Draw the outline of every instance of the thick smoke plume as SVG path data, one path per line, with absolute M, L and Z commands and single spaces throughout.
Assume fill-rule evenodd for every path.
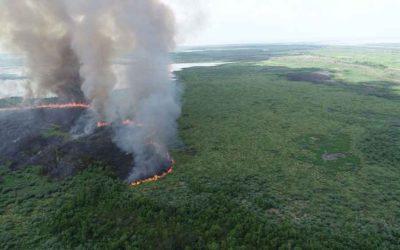
M 0 16 L 1 34 L 13 46 L 26 57 L 32 85 L 32 93 L 36 95 L 52 93 L 63 99 L 71 101 L 86 101 L 91 103 L 95 116 L 99 119 L 115 124 L 115 143 L 128 153 L 133 153 L 135 157 L 135 166 L 128 181 L 135 180 L 165 164 L 168 158 L 168 147 L 176 135 L 176 121 L 180 113 L 180 107 L 177 101 L 175 83 L 170 80 L 169 63 L 169 53 L 175 48 L 175 21 L 172 11 L 159 0 L 8 0 L 4 0 Z M 118 62 L 124 69 L 118 72 L 125 75 L 118 77 L 125 80 L 117 88 L 115 66 Z M 132 119 L 139 126 L 120 126 L 121 120 Z
M 78 101 L 83 100 L 83 94 L 79 88 L 82 82 L 79 72 L 79 61 L 76 53 L 72 50 L 71 43 L 71 30 L 72 22 L 71 18 L 61 4 L 57 1 L 52 0 L 34 1 L 17 0 L 19 1 L 7 0 L 2 3 L 0 16 L 2 36 L 8 39 L 9 45 L 17 49 L 25 55 L 30 76 L 31 82 L 30 86 L 33 95 L 38 96 L 42 96 L 51 93 L 58 95 L 62 99 Z

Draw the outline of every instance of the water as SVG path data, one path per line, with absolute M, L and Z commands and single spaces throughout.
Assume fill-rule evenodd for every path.
M 27 93 L 28 80 L 27 75 L 27 70 L 24 64 L 23 58 L 21 57 L 9 54 L 0 54 L 0 98 L 19 97 L 25 96 Z M 221 65 L 226 63 L 222 62 L 206 62 L 204 63 L 200 62 L 198 63 L 178 63 L 170 65 L 171 75 L 173 79 L 173 72 L 177 72 L 187 68 L 196 67 L 211 67 Z M 126 70 L 126 65 L 129 61 L 123 63 L 117 60 L 113 67 L 113 68 L 117 77 L 117 88 L 123 88 L 125 84 L 123 83 L 128 80 L 124 78 L 124 73 L 122 72 Z
M 14 55 L 6 54 L 0 54 L 0 98 L 4 98 L 16 96 L 24 96 L 26 93 L 26 87 L 27 81 L 26 74 L 26 70 L 24 66 L 22 58 Z
M 187 68 L 198 67 L 213 67 L 225 64 L 228 64 L 225 62 L 206 62 L 202 63 L 201 62 L 197 63 L 179 63 L 171 64 L 171 71 L 173 72 L 177 72 Z

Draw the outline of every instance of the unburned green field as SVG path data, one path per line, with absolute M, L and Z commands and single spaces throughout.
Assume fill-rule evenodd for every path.
M 73 178 L 58 183 L 40 175 L 40 167 L 31 167 L 21 172 L 11 172 L 4 167 L 0 168 L 0 243 L 3 248 L 64 248 L 193 249 L 244 249 L 347 248 L 351 249 L 396 248 L 400 245 L 400 97 L 396 92 L 397 78 L 387 76 L 386 70 L 397 72 L 395 57 L 380 61 L 379 57 L 388 58 L 384 51 L 378 50 L 362 59 L 363 64 L 343 58 L 344 54 L 354 59 L 358 49 L 325 48 L 293 55 L 284 55 L 265 61 L 235 63 L 216 67 L 186 69 L 178 74 L 184 87 L 183 114 L 180 120 L 180 136 L 185 146 L 171 152 L 177 162 L 173 174 L 158 182 L 145 184 L 135 188 L 127 187 L 100 163 Z M 376 68 L 377 62 L 388 68 Z

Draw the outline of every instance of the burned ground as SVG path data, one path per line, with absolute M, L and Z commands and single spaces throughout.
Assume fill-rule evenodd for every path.
M 81 108 L 70 108 L 68 109 L 39 109 L 11 111 L 2 111 L 0 114 L 0 137 L 2 142 L 0 145 L 0 165 L 5 165 L 14 170 L 20 170 L 30 166 L 42 166 L 42 173 L 55 178 L 60 179 L 76 174 L 78 170 L 83 170 L 95 162 L 100 162 L 112 168 L 117 175 L 122 179 L 127 177 L 131 168 L 133 160 L 131 156 L 121 151 L 112 141 L 112 131 L 111 127 L 98 128 L 91 134 L 78 138 L 72 138 L 69 132 L 74 125 L 85 110 Z

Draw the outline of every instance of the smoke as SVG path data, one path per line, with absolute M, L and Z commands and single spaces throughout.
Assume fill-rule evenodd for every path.
M 191 41 L 189 40 L 194 40 L 199 34 L 199 33 L 208 23 L 208 13 L 211 6 L 209 7 L 210 1 L 206 0 L 195 0 L 197 1 L 189 0 L 162 0 L 166 2 L 174 11 L 178 28 L 177 35 L 177 39 L 179 43 L 186 43 Z
M 25 55 L 30 74 L 34 94 L 53 93 L 66 100 L 85 100 L 91 103 L 95 117 L 114 124 L 114 142 L 127 153 L 133 153 L 135 157 L 135 166 L 128 180 L 132 181 L 155 171 L 169 161 L 168 148 L 176 137 L 176 121 L 180 114 L 180 107 L 177 96 L 176 85 L 170 78 L 169 66 L 170 62 L 169 53 L 175 49 L 175 19 L 172 11 L 159 0 L 9 0 L 4 0 L 0 19 L 1 35 L 7 38 L 9 43 Z M 124 76 L 119 78 L 124 79 L 123 89 L 116 90 L 116 78 L 113 63 L 124 60 Z M 132 119 L 141 126 L 121 126 L 121 120 Z
M 56 94 L 62 99 L 77 101 L 83 100 L 83 94 L 79 88 L 82 82 L 79 72 L 79 62 L 77 56 L 71 47 L 71 29 L 72 21 L 60 1 L 54 0 L 31 1 L 25 0 L 14 1 L 12 0 L 5 0 L 1 9 L 0 18 L 2 29 L 1 36 L 7 39 L 7 44 L 19 52 L 22 52 L 26 59 L 26 63 L 29 70 L 29 75 L 31 91 L 34 96 L 44 96 L 50 93 Z

